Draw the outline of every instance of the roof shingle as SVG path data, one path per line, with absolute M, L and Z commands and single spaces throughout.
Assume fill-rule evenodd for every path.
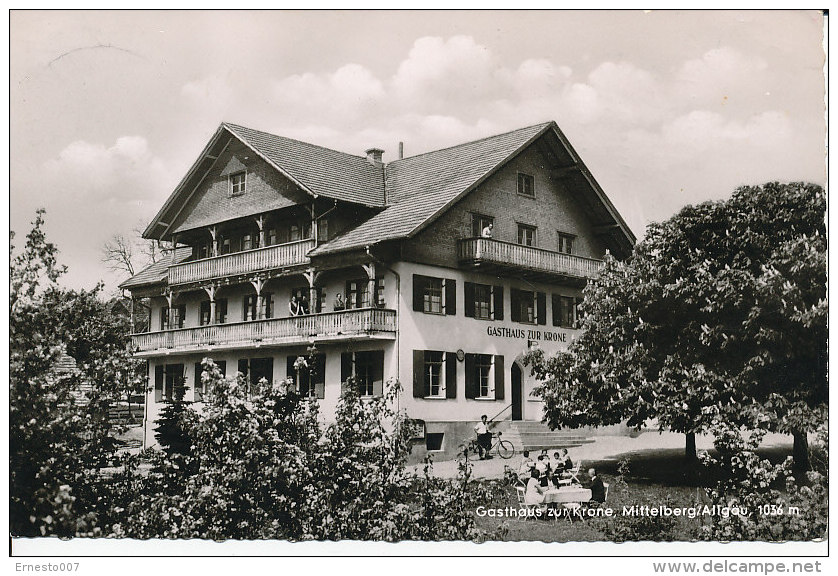
M 125 289 L 137 288 L 143 286 L 147 286 L 162 283 L 167 280 L 168 274 L 168 268 L 172 265 L 171 258 L 163 258 L 144 269 L 119 285 L 120 288 Z M 192 249 L 188 247 L 177 248 L 175 256 L 176 263 L 180 263 L 189 258 L 192 254 Z

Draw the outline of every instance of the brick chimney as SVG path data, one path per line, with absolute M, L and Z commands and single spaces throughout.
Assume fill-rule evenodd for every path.
M 375 166 L 380 166 L 383 164 L 382 157 L 384 150 L 376 148 L 369 148 L 366 152 L 367 161 Z

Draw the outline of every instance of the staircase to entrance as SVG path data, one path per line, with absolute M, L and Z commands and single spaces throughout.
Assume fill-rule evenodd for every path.
M 503 432 L 503 438 L 512 442 L 517 451 L 527 450 L 531 451 L 550 450 L 560 448 L 571 448 L 595 441 L 586 436 L 584 432 L 579 430 L 552 430 L 545 424 L 539 421 L 509 421 L 509 429 Z

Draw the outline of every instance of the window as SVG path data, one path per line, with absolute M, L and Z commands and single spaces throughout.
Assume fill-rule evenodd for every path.
M 438 397 L 444 394 L 443 370 L 444 356 L 443 352 L 433 351 L 426 351 L 424 355 L 424 368 L 423 372 L 424 378 L 424 386 L 430 397 Z
M 438 451 L 442 450 L 443 441 L 444 433 L 426 433 L 426 449 L 429 451 Z
M 200 324 L 201 326 L 210 324 L 210 316 L 211 304 L 209 300 L 201 301 L 200 308 Z
M 269 384 L 273 383 L 273 357 L 265 357 L 263 358 L 240 359 L 238 362 L 238 371 L 244 376 L 247 388 L 247 397 L 251 398 L 257 395 L 260 381 L 264 379 Z
M 349 309 L 369 307 L 369 283 L 368 279 L 360 279 L 356 280 L 347 281 L 346 286 L 346 308 Z
M 232 249 L 232 244 L 230 238 L 223 238 L 221 242 L 220 251 L 222 255 L 231 253 Z
M 325 398 L 325 376 L 326 358 L 325 354 L 317 354 L 313 356 L 293 355 L 287 357 L 287 376 L 293 380 L 297 390 L 300 395 L 307 398 L 316 398 L 321 399 Z
M 299 224 L 292 224 L 289 229 L 289 241 L 292 242 L 301 240 L 301 230 Z
M 252 234 L 246 234 L 242 237 L 241 244 L 241 250 L 243 251 L 250 250 L 254 248 L 254 238 Z
M 465 282 L 465 315 L 472 318 L 491 320 L 503 320 L 503 286 L 497 286 Z
M 341 354 L 341 382 L 346 383 L 348 379 L 354 376 L 358 387 L 358 391 L 361 396 L 381 396 L 383 392 L 384 350 L 375 350 L 360 352 L 345 352 Z
M 446 279 L 415 275 L 413 275 L 413 310 L 426 313 L 452 315 L 456 314 L 456 281 L 452 279 Z
M 558 252 L 568 254 L 574 254 L 574 240 L 576 236 L 560 232 L 558 234 Z
M 203 366 L 201 362 L 199 362 L 194 364 L 194 401 L 199 402 L 203 401 L 203 398 L 207 391 L 206 387 L 202 380 Z M 223 376 L 226 376 L 226 361 L 218 361 L 214 361 L 214 362 Z
M 518 194 L 524 196 L 533 198 L 535 197 L 534 184 L 534 179 L 532 175 L 522 173 L 518 173 L 517 190 Z
M 278 239 L 277 232 L 277 228 L 269 228 L 266 233 L 266 241 L 268 246 L 277 244 Z
M 518 224 L 518 244 L 526 246 L 536 246 L 536 227 L 523 224 Z
M 259 315 L 259 318 L 263 318 L 268 319 L 273 317 L 273 293 L 267 292 L 262 294 L 262 302 L 261 307 L 258 311 Z
M 500 355 L 474 354 L 466 354 L 465 359 L 466 381 L 466 397 L 474 399 L 489 399 L 498 400 L 504 398 L 504 358 Z
M 257 294 L 246 295 L 243 299 L 243 308 L 242 321 L 251 321 L 257 319 Z
M 472 213 L 472 228 L 471 233 L 472 237 L 478 237 L 482 236 L 482 232 L 484 228 L 493 223 L 493 217 L 475 213 Z
M 184 364 L 170 364 L 168 365 L 159 365 L 155 367 L 155 402 L 169 402 L 183 399 L 185 391 Z
M 552 295 L 553 317 L 553 325 L 562 327 L 573 328 L 577 327 L 577 300 L 573 297 L 568 297 L 554 294 Z
M 246 190 L 246 172 L 238 172 L 240 173 L 233 174 L 229 176 L 230 186 L 230 192 L 232 196 L 244 194 Z
M 450 352 L 418 350 L 414 350 L 413 354 L 414 372 L 413 376 L 414 380 L 413 395 L 417 398 L 456 398 L 456 378 L 457 362 L 456 353 Z
M 541 292 L 518 290 L 513 288 L 511 291 L 511 317 L 512 321 L 525 323 L 546 325 L 546 294 Z
M 227 299 L 216 299 L 215 304 L 215 315 L 214 324 L 222 324 L 226 322 L 227 318 Z M 206 325 L 210 324 L 211 301 L 206 300 L 201 302 L 200 307 L 200 325 Z
M 291 295 L 289 298 L 289 314 L 294 315 L 311 313 L 311 304 L 309 301 L 310 289 L 305 286 L 301 287 L 298 287 L 291 290 Z M 290 301 L 291 298 L 296 298 L 299 308 L 299 313 L 295 314 L 292 308 Z
M 184 303 L 171 308 L 165 306 L 161 309 L 160 322 L 161 330 L 184 328 L 184 326 L 186 315 L 186 307 Z

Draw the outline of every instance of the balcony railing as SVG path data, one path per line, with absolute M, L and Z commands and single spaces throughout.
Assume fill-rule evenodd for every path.
M 286 267 L 310 263 L 306 255 L 315 245 L 313 238 L 289 243 L 271 246 L 183 263 L 169 267 L 168 274 L 168 281 L 169 285 L 185 284 Z
M 597 276 L 603 264 L 602 261 L 543 249 L 500 241 L 488 238 L 467 238 L 459 241 L 459 261 L 463 263 L 470 263 L 474 265 L 487 264 L 524 269 L 536 272 L 583 278 L 589 278 Z
M 199 327 L 169 330 L 132 335 L 132 347 L 138 353 L 160 351 L 185 351 L 205 349 L 211 347 L 242 347 L 271 344 L 284 344 L 307 343 L 311 338 L 346 339 L 361 336 L 382 336 L 394 339 L 397 326 L 395 309 L 365 308 L 336 312 L 235 323 L 208 325 Z

